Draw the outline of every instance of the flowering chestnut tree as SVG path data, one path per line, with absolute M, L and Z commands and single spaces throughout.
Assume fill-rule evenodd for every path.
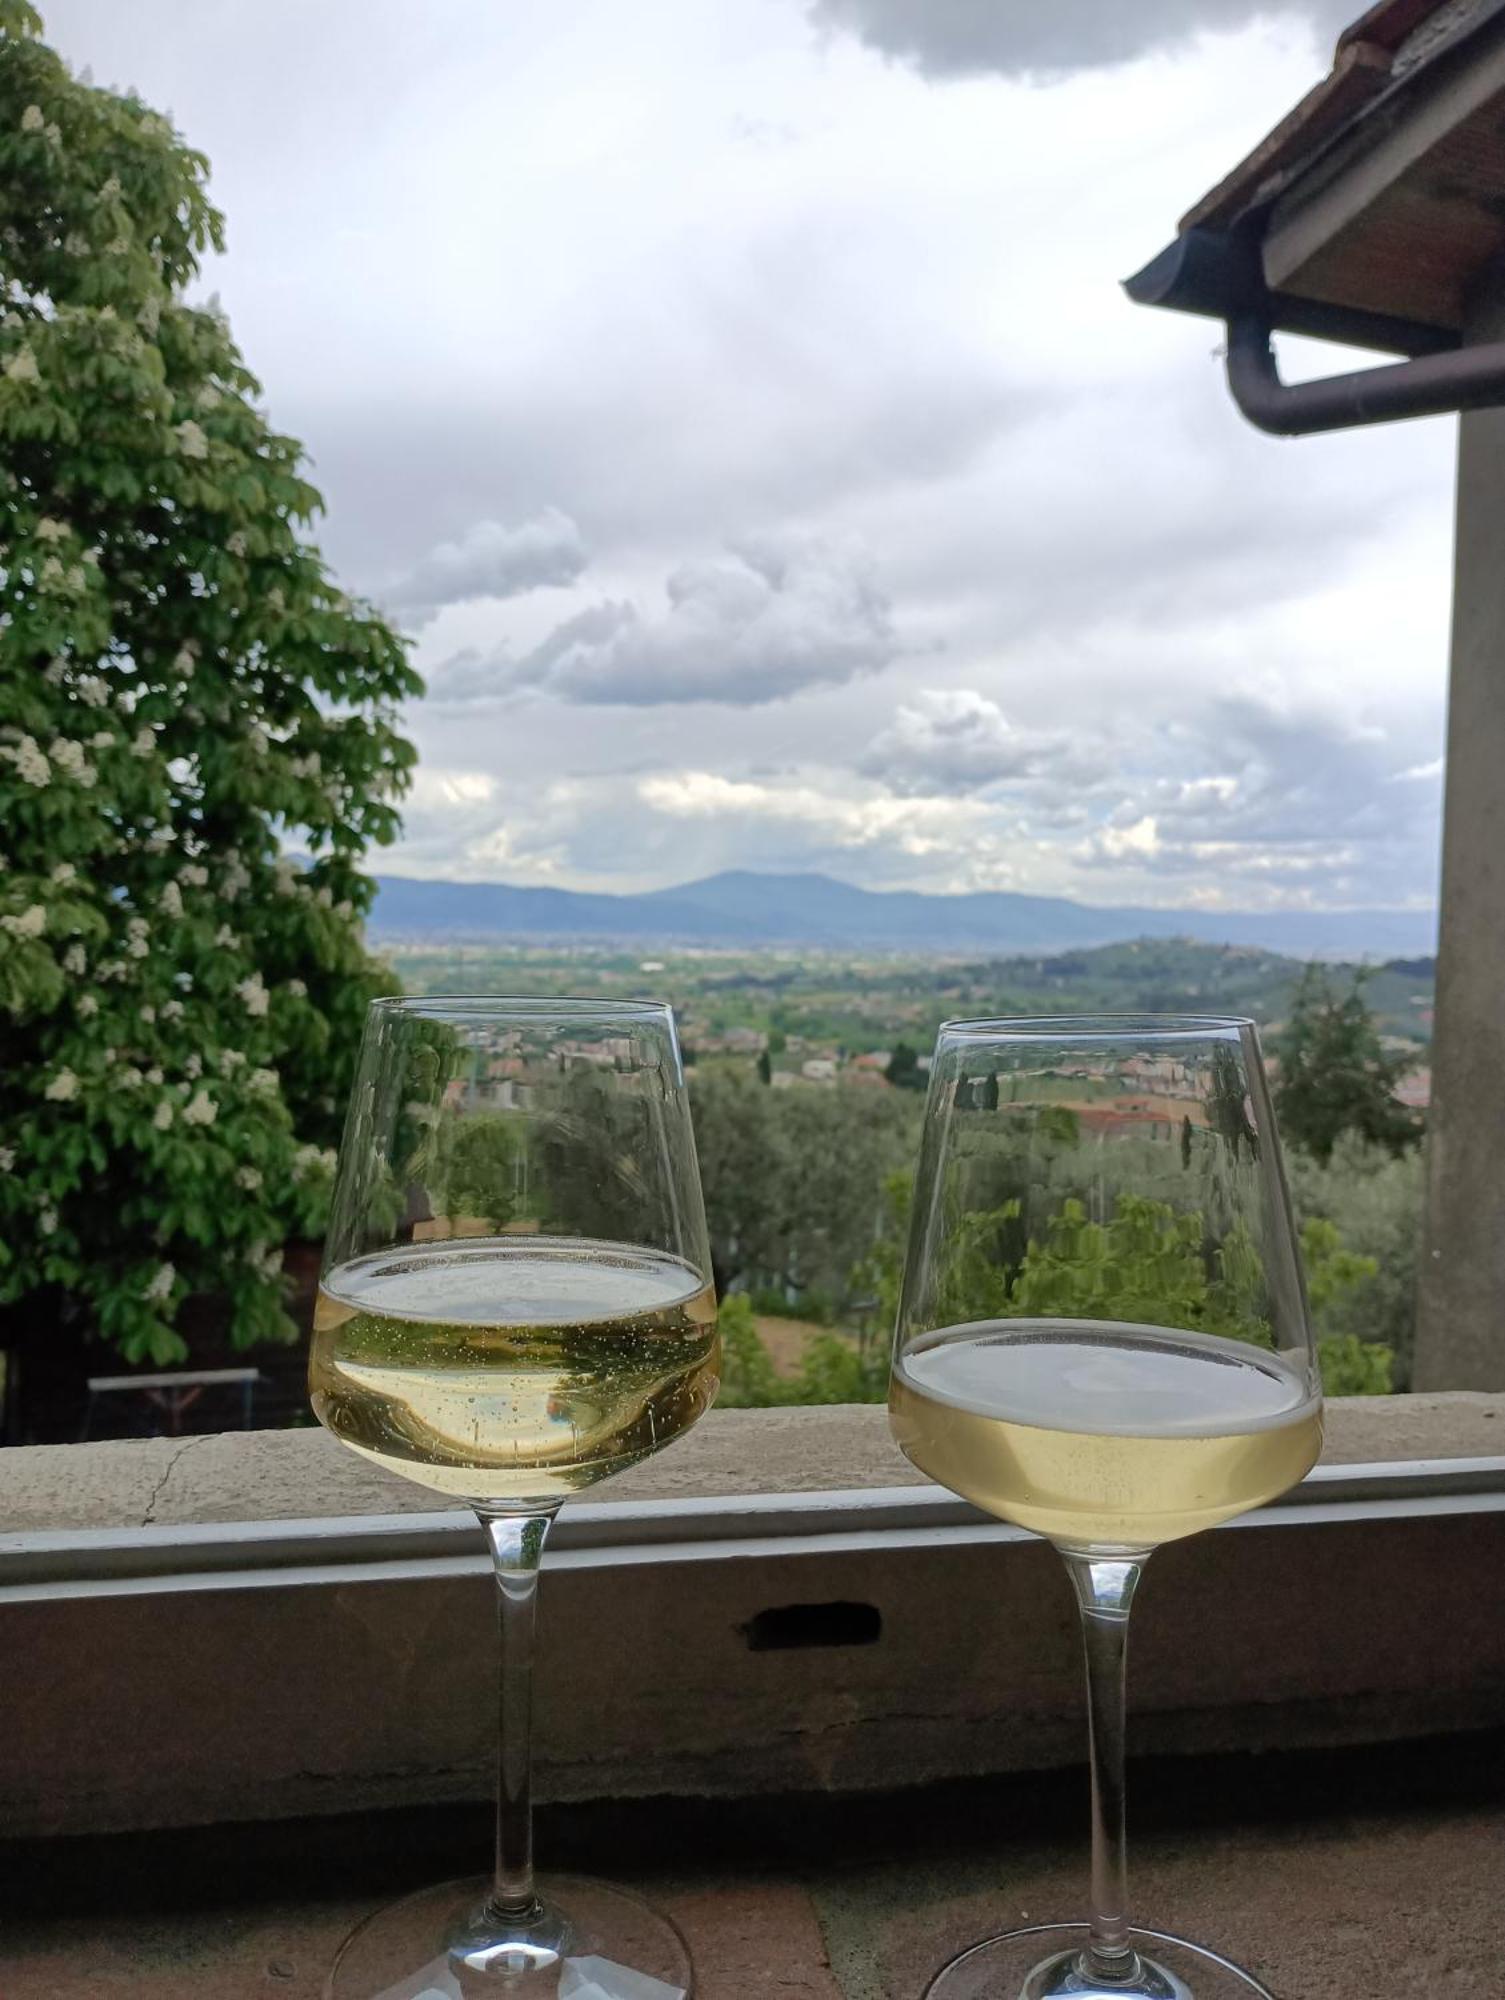
M 291 1335 L 279 1283 L 283 1240 L 318 1227 L 357 1027 L 379 974 L 363 949 L 361 924 L 372 891 L 358 864 L 369 843 L 390 841 L 413 752 L 394 729 L 397 704 L 419 688 L 398 635 L 338 590 L 306 532 L 321 501 L 303 475 L 301 447 L 271 429 L 221 312 L 184 295 L 223 225 L 206 196 L 207 163 L 144 103 L 85 83 L 47 45 L 25 0 L 0 0 L 0 1303 L 36 1309 L 64 1297 L 128 1359 L 183 1357 L 175 1311 L 195 1291 L 223 1298 L 236 1345 Z

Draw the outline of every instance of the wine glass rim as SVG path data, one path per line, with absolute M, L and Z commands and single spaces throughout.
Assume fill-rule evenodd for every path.
M 418 996 L 397 995 L 380 997 L 370 1002 L 370 1011 L 418 1016 L 466 1014 L 507 1014 L 522 1018 L 544 1018 L 624 1020 L 672 1017 L 671 1003 L 651 998 L 610 998 L 586 996 L 527 996 L 492 994 L 431 994 Z
M 1231 1015 L 1121 1012 L 1100 1014 L 962 1018 L 943 1022 L 939 1031 L 940 1039 L 971 1040 L 1025 1040 L 1044 1036 L 1057 1040 L 1109 1040 L 1126 1038 L 1180 1040 L 1211 1036 L 1234 1039 L 1257 1026 L 1252 1017 Z

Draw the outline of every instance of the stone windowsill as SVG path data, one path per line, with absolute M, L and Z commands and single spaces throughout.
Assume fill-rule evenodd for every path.
M 372 1467 L 313 1426 L 301 1430 L 221 1433 L 184 1438 L 22 1448 L 0 1453 L 0 1532 L 157 1526 L 431 1512 L 447 1508 L 445 1497 Z M 592 1499 L 648 1499 L 891 1487 L 925 1483 L 892 1444 L 881 1407 L 837 1406 L 825 1408 L 715 1412 L 671 1449 L 594 1491 Z M 1505 1394 L 1456 1393 L 1343 1399 L 1329 1403 L 1324 1464 L 1505 1456 Z

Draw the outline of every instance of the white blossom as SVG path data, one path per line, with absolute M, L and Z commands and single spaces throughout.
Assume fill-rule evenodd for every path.
M 227 1049 L 222 1051 L 219 1057 L 219 1067 L 222 1076 L 228 1077 L 245 1064 L 247 1059 L 243 1052 L 233 1049 Z
M 131 745 L 132 753 L 139 758 L 144 758 L 153 754 L 155 749 L 155 734 L 151 726 L 143 726 L 136 734 Z
M 176 999 L 165 1002 L 160 1011 L 160 1018 L 165 1022 L 179 1020 L 183 1018 L 185 1011 L 183 1002 Z M 196 1075 L 196 1071 L 190 1073 Z
M 209 454 L 209 441 L 204 431 L 196 421 L 188 418 L 174 427 L 179 441 L 179 447 L 184 457 L 194 460 L 206 460 Z
M 191 1079 L 197 1079 L 202 1073 L 203 1066 L 202 1059 L 197 1052 L 191 1052 L 185 1059 L 183 1066 L 185 1074 Z
M 127 1065 L 121 1069 L 115 1080 L 118 1087 L 129 1089 L 139 1088 L 143 1082 L 142 1072 L 135 1065 Z
M 232 532 L 226 540 L 226 552 L 237 559 L 244 559 L 248 552 L 248 543 L 246 535 L 238 530 Z
M 171 1127 L 174 1117 L 174 1107 L 171 1100 L 165 1097 L 156 1105 L 151 1124 L 155 1130 L 165 1132 Z
M 321 773 L 321 756 L 316 750 L 306 756 L 289 760 L 288 769 L 291 774 L 298 777 L 317 778 Z
M 246 1088 L 249 1095 L 273 1098 L 280 1088 L 280 1076 L 275 1068 L 252 1068 L 246 1079 Z
M 93 547 L 84 551 L 82 557 L 82 563 L 92 568 L 98 568 L 102 555 L 101 548 Z
M 191 677 L 195 668 L 196 648 L 190 643 L 185 643 L 175 655 L 172 662 L 173 670 L 185 678 Z
M 32 132 L 42 130 L 46 121 L 39 105 L 32 103 L 27 106 L 22 115 L 20 129 L 24 132 Z
M 282 1252 L 278 1246 L 256 1245 L 246 1251 L 246 1262 L 268 1280 L 279 1278 L 282 1273 Z
M 9 1148 L 0 1148 L 0 1172 L 9 1173 L 14 1167 L 15 1156 L 13 1150 Z
M 42 1234 L 51 1236 L 56 1231 L 58 1224 L 58 1217 L 57 1212 L 50 1204 L 45 1204 L 38 1209 L 37 1215 L 38 1227 Z
M 8 914 L 0 919 L 0 927 L 12 936 L 25 939 L 32 939 L 42 936 L 46 927 L 46 910 L 44 905 L 33 904 L 19 915 Z
M 206 383 L 196 392 L 195 404 L 198 409 L 206 412 L 215 408 L 222 399 L 220 391 L 212 384 Z
M 236 935 L 227 924 L 221 924 L 215 934 L 213 942 L 218 949 L 233 950 L 237 948 L 238 942 Z
M 113 734 L 108 731 L 98 731 L 89 740 L 89 746 L 97 752 L 113 748 L 116 740 Z
M 356 913 L 353 903 L 348 900 L 343 900 L 335 905 L 335 915 L 341 920 L 347 922 L 351 921 Z
M 179 869 L 179 880 L 187 886 L 201 888 L 207 886 L 209 879 L 208 869 L 201 864 L 189 862 Z
M 50 744 L 47 754 L 51 761 L 58 769 L 75 778 L 80 774 L 87 762 L 83 744 L 59 736 Z
M 143 852 L 154 855 L 159 855 L 168 851 L 172 844 L 172 835 L 164 829 L 153 833 L 142 842 Z
M 300 872 L 292 862 L 284 858 L 275 863 L 274 876 L 274 885 L 277 893 L 285 896 L 294 894 L 299 886 Z
M 305 982 L 298 978 L 291 978 L 286 983 L 286 990 L 290 996 L 297 998 L 306 997 L 308 989 Z
M 64 240 L 64 249 L 66 254 L 76 258 L 84 258 L 92 255 L 92 246 L 86 236 L 77 231 L 69 231 Z
M 61 143 L 61 129 L 55 121 L 47 124 L 44 128 L 44 135 L 50 143 L 55 147 Z
M 149 1004 L 143 1004 L 139 1010 L 139 1018 L 145 1025 L 154 1025 L 157 1017 L 155 1007 Z
M 117 176 L 111 174 L 99 189 L 99 200 L 108 201 L 118 199 L 121 193 L 121 184 Z
M 61 686 L 66 677 L 68 666 L 67 660 L 61 656 L 53 658 L 43 672 L 43 679 L 50 686 Z
M 142 1296 L 148 1303 L 163 1303 L 170 1297 L 176 1280 L 175 1266 L 170 1262 L 163 1262 L 152 1278 L 143 1290 Z
M 249 885 L 251 877 L 238 856 L 232 855 L 224 871 L 221 886 L 221 893 L 226 899 L 233 900 Z
M 182 1115 L 185 1124 L 208 1126 L 214 1123 L 217 1115 L 217 1106 L 205 1090 L 200 1089 L 184 1108 Z
M 160 1066 L 153 1066 L 146 1071 L 145 1076 L 146 1083 L 154 1087 L 160 1087 L 164 1081 L 164 1074 Z
M 76 1011 L 80 1018 L 91 1018 L 99 1012 L 99 1003 L 97 997 L 90 993 L 85 993 L 79 997 L 76 1003 Z
M 152 297 L 137 312 L 137 323 L 149 338 L 155 338 L 159 328 L 162 305 L 160 298 Z
M 253 755 L 260 757 L 267 754 L 270 744 L 270 739 L 265 729 L 259 721 L 252 721 L 247 733 L 247 744 Z
M 148 956 L 150 951 L 149 928 L 145 920 L 138 916 L 129 919 L 127 925 L 127 938 L 125 949 L 127 956 L 134 959 L 142 959 Z
M 274 586 L 266 592 L 266 602 L 274 611 L 281 613 L 285 608 L 285 596 L 280 586 Z
M 236 1179 L 239 1186 L 248 1192 L 255 1192 L 262 1187 L 263 1177 L 259 1170 L 250 1166 L 243 1166 L 237 1170 Z
M 82 976 L 87 968 L 87 958 L 83 943 L 75 941 L 68 946 L 62 955 L 62 963 L 65 970 L 75 976 Z
M 102 677 L 95 675 L 82 675 L 75 684 L 75 694 L 89 706 L 102 707 L 108 705 L 110 692 L 109 685 Z
M 24 782 L 39 788 L 44 787 L 51 781 L 51 767 L 46 755 L 31 736 L 23 734 L 14 746 L 7 746 L 4 752 L 15 765 L 18 777 Z
M 248 1012 L 254 1017 L 261 1017 L 267 1014 L 270 1002 L 270 995 L 259 973 L 254 973 L 238 984 L 235 990 Z
M 70 1102 L 77 1096 L 79 1088 L 79 1079 L 71 1068 L 63 1067 L 49 1080 L 44 1094 L 48 1100 L 58 1102 Z
M 56 864 L 50 872 L 49 881 L 61 886 L 70 884 L 77 879 L 77 869 L 74 863 L 65 860 Z
M 128 976 L 128 967 L 120 961 L 104 961 L 97 967 L 97 975 L 101 982 L 124 981 Z
M 12 382 L 26 384 L 40 382 L 40 372 L 34 355 L 29 345 L 24 345 L 6 360 L 3 369 L 4 376 Z
M 158 900 L 158 905 L 163 914 L 172 920 L 180 919 L 183 915 L 183 904 L 181 891 L 176 881 L 169 881 L 163 889 Z
M 38 520 L 35 530 L 36 537 L 42 542 L 51 543 L 66 540 L 71 531 L 67 524 L 55 518 L 45 516 Z

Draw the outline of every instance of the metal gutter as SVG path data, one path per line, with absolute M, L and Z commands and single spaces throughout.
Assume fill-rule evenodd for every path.
M 1451 329 L 1269 290 L 1265 284 L 1256 229 L 1246 224 L 1231 232 L 1200 226 L 1186 231 L 1122 286 L 1133 303 L 1181 311 L 1227 322 L 1245 314 L 1261 317 L 1269 332 L 1287 332 L 1411 357 L 1457 351 L 1461 337 Z
M 1253 425 L 1271 435 L 1293 437 L 1395 421 L 1493 407 L 1505 403 L 1505 342 L 1489 343 L 1290 386 L 1281 381 L 1267 323 L 1260 315 L 1244 314 L 1229 322 L 1226 367 L 1230 391 L 1239 410 Z
M 135 1595 L 415 1581 L 491 1574 L 483 1536 L 470 1514 L 443 1513 L 128 1529 L 56 1530 L 0 1537 L 0 1605 Z M 1036 1537 L 988 1516 L 937 1486 L 660 1501 L 576 1503 L 563 1511 L 550 1539 L 544 1566 L 552 1571 L 895 1552 L 921 1548 L 1033 1542 Z M 1367 1521 L 1505 1513 L 1505 1457 L 1320 1467 L 1287 1496 L 1225 1525 L 1227 1529 L 1309 1527 Z
M 1290 437 L 1505 405 L 1505 342 L 1467 347 L 1452 330 L 1270 289 L 1266 273 L 1266 247 L 1279 217 L 1306 198 L 1306 190 L 1331 188 L 1394 137 L 1397 117 L 1416 99 L 1420 116 L 1449 87 L 1493 92 L 1505 28 L 1505 0 L 1481 0 L 1476 9 L 1437 9 L 1448 30 L 1422 60 L 1397 71 L 1391 83 L 1335 128 L 1323 131 L 1307 157 L 1293 161 L 1250 195 L 1249 207 L 1224 226 L 1195 223 L 1124 285 L 1132 301 L 1222 318 L 1228 329 L 1228 380 L 1237 407 L 1252 424 L 1272 435 Z M 1297 385 L 1283 384 L 1270 344 L 1274 332 L 1292 332 L 1405 355 L 1403 362 Z M 1422 78 L 1432 95 L 1418 98 Z

